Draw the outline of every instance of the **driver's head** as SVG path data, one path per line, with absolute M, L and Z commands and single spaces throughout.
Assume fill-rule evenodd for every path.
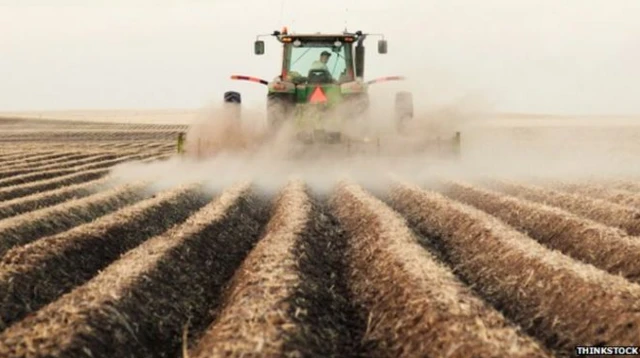
M 321 62 L 326 63 L 327 63 L 331 55 L 331 53 L 327 51 L 323 51 L 321 54 L 320 59 Z

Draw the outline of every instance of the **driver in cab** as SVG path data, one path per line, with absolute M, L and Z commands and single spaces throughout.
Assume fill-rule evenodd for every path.
M 310 70 L 322 70 L 329 71 L 327 65 L 327 61 L 328 63 L 330 56 L 331 58 L 331 53 L 327 51 L 323 51 L 320 56 L 320 59 L 313 62 L 311 66 Z

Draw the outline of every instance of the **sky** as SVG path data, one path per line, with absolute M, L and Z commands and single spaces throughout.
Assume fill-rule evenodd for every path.
M 417 1 L 303 0 L 183 0 L 179 1 L 145 0 L 78 1 L 64 0 L 0 0 L 0 111 L 72 109 L 197 108 L 220 101 L 225 90 L 239 90 L 249 104 L 264 105 L 266 87 L 255 84 L 230 81 L 230 74 L 244 74 L 270 79 L 278 74 L 278 41 L 266 37 L 266 55 L 253 55 L 254 37 L 287 26 L 294 32 L 340 32 L 345 29 L 384 34 L 389 43 L 389 54 L 377 55 L 375 40 L 369 40 L 366 78 L 403 74 L 409 78 L 403 86 L 412 90 L 422 103 L 434 105 L 470 99 L 499 111 L 560 114 L 640 114 L 640 0 L 421 0 Z M 400 84 L 381 84 L 375 91 L 391 93 L 399 88 Z

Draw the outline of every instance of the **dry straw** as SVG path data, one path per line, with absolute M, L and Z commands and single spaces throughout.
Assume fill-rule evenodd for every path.
M 134 183 L 124 185 L 83 198 L 71 200 L 54 206 L 33 211 L 0 221 L 0 258 L 10 249 L 16 246 L 23 245 L 42 237 L 59 233 L 90 221 L 143 199 L 152 194 L 144 191 L 145 183 Z
M 432 238 L 449 263 L 455 267 L 457 272 L 510 318 L 551 347 L 570 356 L 577 345 L 640 345 L 640 286 L 633 284 L 621 277 L 609 274 L 590 265 L 583 264 L 556 251 L 552 251 L 486 213 L 466 205 L 455 202 L 437 193 L 422 190 L 416 186 L 398 185 L 393 188 L 390 198 L 392 205 L 404 215 L 419 232 Z
M 295 181 L 287 185 L 277 200 L 274 213 L 267 227 L 265 235 L 251 252 L 237 272 L 231 285 L 231 289 L 225 296 L 226 305 L 190 357 L 241 356 L 280 357 L 293 354 L 285 351 L 285 342 L 298 328 L 295 322 L 289 314 L 290 304 L 287 299 L 293 294 L 300 280 L 294 246 L 305 229 L 311 210 L 311 205 L 303 183 Z
M 630 237 L 620 229 L 609 227 L 556 208 L 508 196 L 495 192 L 474 187 L 467 184 L 455 182 L 449 182 L 442 185 L 444 193 L 451 198 L 464 202 L 497 217 L 508 224 L 526 233 L 551 249 L 559 250 L 575 258 L 603 269 L 613 274 L 619 274 L 634 282 L 640 281 L 640 240 L 634 237 Z
M 496 311 L 476 296 L 433 256 L 421 247 L 403 219 L 360 187 L 352 184 L 344 184 L 336 191 L 331 204 L 350 237 L 350 246 L 348 251 L 351 275 L 350 284 L 353 298 L 368 311 L 368 324 L 363 343 L 372 347 L 371 356 L 387 357 L 392 356 L 505 357 L 541 357 L 548 356 L 540 346 L 509 323 Z
M 213 309 L 222 288 L 247 252 L 253 246 L 263 226 L 264 208 L 252 195 L 246 182 L 224 191 L 219 197 L 191 215 L 185 222 L 149 240 L 126 254 L 90 281 L 6 330 L 0 337 L 0 355 L 17 357 L 80 356 L 178 356 L 182 345 L 181 338 L 185 324 L 190 323 L 189 332 L 196 334 L 210 322 L 209 310 Z M 120 332 L 119 339 L 113 340 L 114 332 Z
M 57 189 L 62 186 L 72 185 L 104 177 L 109 173 L 110 169 L 104 168 L 99 169 L 88 169 L 77 173 L 73 173 L 48 179 L 42 180 L 0 188 L 0 201 L 9 200 L 49 190 Z M 151 155 L 142 157 L 147 157 L 141 161 L 146 162 L 161 159 L 167 155 Z
M 46 170 L 57 169 L 63 169 L 79 165 L 86 164 L 105 159 L 112 159 L 116 158 L 116 154 L 111 154 L 105 153 L 101 154 L 87 153 L 69 156 L 61 159 L 56 159 L 51 161 L 47 161 L 36 165 L 24 164 L 12 166 L 7 166 L 3 165 L 0 171 L 0 179 L 4 180 L 7 178 L 25 175 Z
M 28 149 L 20 145 L 21 148 L 25 149 L 24 154 L 15 158 L 15 159 L 5 161 L 1 164 L 6 167 L 13 166 L 17 167 L 21 165 L 23 166 L 38 165 L 44 162 L 48 162 L 59 158 L 66 160 L 67 157 L 79 154 L 79 152 L 58 151 L 48 152 L 32 155 Z
M 5 256 L 0 263 L 0 297 L 4 300 L 0 306 L 2 323 L 13 321 L 45 304 L 50 302 L 73 287 L 86 281 L 123 253 L 135 247 L 149 238 L 162 233 L 175 224 L 183 221 L 195 210 L 201 207 L 208 199 L 200 194 L 199 185 L 180 187 L 156 194 L 153 198 L 147 199 L 100 218 L 90 223 L 76 227 L 66 232 L 40 239 L 30 244 L 12 249 Z
M 41 209 L 74 199 L 79 199 L 95 193 L 108 184 L 109 178 L 104 177 L 97 179 L 82 183 L 64 186 L 60 188 L 6 201 L 0 202 L 0 219 L 4 219 L 28 212 Z
M 613 203 L 605 200 L 588 198 L 580 195 L 570 194 L 550 189 L 546 189 L 538 186 L 521 184 L 503 180 L 490 182 L 489 186 L 502 192 L 536 202 L 561 208 L 580 216 L 611 226 L 623 229 L 630 235 L 640 235 L 640 209 L 636 209 Z
M 640 209 L 640 194 L 625 190 L 612 188 L 602 184 L 592 183 L 571 183 L 560 181 L 556 181 L 551 184 L 554 188 L 574 194 L 592 197 L 598 199 L 602 199 L 621 205 L 631 207 L 635 209 Z

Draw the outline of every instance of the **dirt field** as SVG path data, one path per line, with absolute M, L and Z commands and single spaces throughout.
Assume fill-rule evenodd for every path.
M 354 164 L 343 180 L 335 180 L 344 170 L 325 165 L 298 178 L 275 174 L 282 168 L 272 163 L 250 162 L 251 171 L 226 158 L 204 172 L 175 158 L 175 138 L 187 125 L 102 122 L 13 118 L 0 121 L 0 357 L 211 357 L 215 356 L 296 357 L 561 357 L 574 355 L 576 346 L 640 344 L 640 177 L 634 171 L 638 129 L 587 129 L 517 124 L 510 127 L 493 123 L 465 132 L 464 159 L 455 167 L 442 165 L 420 171 L 407 162 L 400 172 L 366 171 Z

